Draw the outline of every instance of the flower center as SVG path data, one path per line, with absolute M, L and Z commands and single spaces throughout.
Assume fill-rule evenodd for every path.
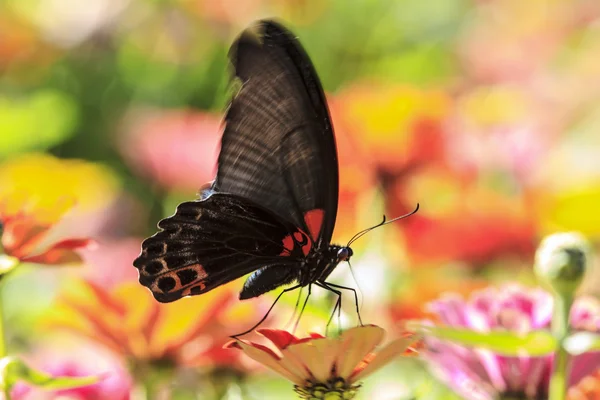
M 294 389 L 301 399 L 308 400 L 350 400 L 354 398 L 361 385 L 352 385 L 348 383 L 342 378 L 338 377 L 327 380 L 326 383 L 307 380 L 303 386 L 295 385 Z
M 506 391 L 500 395 L 500 400 L 541 400 L 546 399 L 549 397 L 547 395 L 543 394 L 539 394 L 535 396 L 531 396 L 526 394 L 526 393 L 519 391 Z

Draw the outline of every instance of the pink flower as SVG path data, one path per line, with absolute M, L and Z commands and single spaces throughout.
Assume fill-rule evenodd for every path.
M 85 264 L 81 272 L 84 278 L 104 288 L 111 289 L 119 285 L 124 282 L 137 281 L 138 277 L 137 269 L 131 268 L 131 260 L 135 259 L 140 251 L 140 244 L 143 239 L 133 238 L 110 239 L 105 237 L 96 239 L 98 245 L 96 249 L 90 250 L 84 250 L 80 252 L 85 262 Z M 106 273 L 106 266 L 110 266 L 110 273 Z
M 126 134 L 120 144 L 121 150 L 127 160 L 142 174 L 152 179 L 164 188 L 178 190 L 195 192 L 205 183 L 213 179 L 216 165 L 221 134 L 221 117 L 212 114 L 182 110 L 163 111 L 156 110 L 131 116 Z
M 481 400 L 493 400 L 499 395 L 514 398 L 542 400 L 548 398 L 548 386 L 552 363 L 552 356 L 531 358 L 525 355 L 518 357 L 508 357 L 497 355 L 487 350 L 466 348 L 461 346 L 431 338 L 425 338 L 426 350 L 422 354 L 438 377 L 466 399 Z M 549 328 L 552 316 L 553 306 L 552 296 L 544 290 L 528 288 L 516 284 L 512 284 L 499 288 L 489 288 L 474 292 L 467 300 L 455 295 L 447 295 L 430 303 L 429 310 L 443 323 L 449 326 L 467 328 L 480 332 L 503 329 L 524 333 Z M 581 298 L 576 301 L 571 311 L 571 327 L 576 330 L 600 331 L 600 302 L 591 298 Z M 575 357 L 570 382 L 575 383 L 594 369 L 600 361 L 596 353 Z
M 60 398 L 72 400 L 129 400 L 132 386 L 132 381 L 125 369 L 114 357 L 99 349 L 88 346 L 79 346 L 75 348 L 71 345 L 62 347 L 61 350 L 55 350 L 36 355 L 30 365 L 53 376 L 70 377 L 99 376 L 101 380 L 95 384 L 78 388 L 52 391 L 38 388 L 22 383 L 17 383 L 13 389 L 11 399 L 16 400 L 50 400 Z
M 375 353 L 375 349 L 383 340 L 384 330 L 378 326 L 371 325 L 348 329 L 338 338 L 329 338 L 313 333 L 308 337 L 298 338 L 286 331 L 273 329 L 261 329 L 256 331 L 272 342 L 272 347 L 244 340 L 233 341 L 225 346 L 241 349 L 251 358 L 276 372 L 295 384 L 295 390 L 302 399 L 328 398 L 335 399 L 353 399 L 360 386 L 359 381 L 393 360 L 396 356 L 414 354 L 415 350 L 411 347 L 418 339 L 409 335 L 393 341 Z

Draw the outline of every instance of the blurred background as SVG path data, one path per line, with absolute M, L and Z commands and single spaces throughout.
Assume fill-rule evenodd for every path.
M 223 113 L 230 95 L 227 50 L 234 38 L 256 19 L 274 16 L 296 33 L 316 67 L 329 99 L 340 159 L 340 202 L 334 242 L 344 244 L 356 232 L 380 222 L 383 213 L 392 218 L 422 206 L 416 215 L 374 231 L 354 244 L 353 274 L 345 264 L 338 267 L 332 281 L 360 289 L 363 321 L 386 327 L 388 340 L 401 334 L 403 320 L 426 316 L 424 304 L 449 291 L 465 295 L 485 286 L 514 281 L 535 286 L 532 270 L 534 249 L 545 234 L 568 230 L 579 230 L 597 247 L 600 237 L 600 27 L 600 3 L 596 0 L 99 0 L 0 0 L 0 203 L 5 215 L 21 211 L 50 228 L 46 239 L 92 237 L 97 244 L 80 252 L 84 262 L 78 267 L 25 264 L 2 282 L 9 348 L 47 371 L 65 374 L 112 373 L 104 388 L 84 399 L 143 398 L 144 391 L 177 399 L 294 399 L 291 385 L 234 352 L 220 349 L 230 335 L 245 330 L 258 320 L 273 300 L 272 295 L 240 303 L 236 299 L 241 280 L 202 296 L 159 306 L 139 283 L 131 261 L 139 254 L 141 240 L 155 232 L 158 220 L 173 213 L 178 202 L 195 198 L 198 188 L 214 176 Z M 401 360 L 366 382 L 359 398 L 453 398 L 417 360 Z M 325 293 L 314 294 L 297 333 L 323 332 L 334 300 Z M 264 325 L 282 328 L 291 316 L 297 296 L 289 295 Z M 356 325 L 353 300 L 345 298 L 343 326 Z M 581 292 L 598 295 L 598 277 L 591 273 Z M 22 388 L 22 399 L 44 399 L 56 396 Z

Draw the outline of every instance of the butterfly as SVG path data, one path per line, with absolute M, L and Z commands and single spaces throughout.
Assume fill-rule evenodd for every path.
M 316 285 L 340 294 L 335 288 L 344 288 L 325 281 L 340 262 L 349 260 L 353 253 L 351 247 L 331 244 L 338 206 L 338 161 L 334 132 L 323 89 L 311 61 L 293 34 L 277 22 L 263 19 L 242 33 L 232 45 L 229 55 L 235 78 L 240 84 L 239 91 L 234 95 L 226 112 L 216 177 L 213 182 L 201 190 L 199 199 L 179 204 L 174 215 L 158 222 L 160 231 L 143 242 L 141 253 L 132 264 L 139 270 L 139 282 L 149 288 L 158 302 L 171 302 L 190 295 L 200 295 L 249 273 L 239 296 L 241 300 L 253 298 L 284 285 L 297 283 L 286 291 L 306 286 Z

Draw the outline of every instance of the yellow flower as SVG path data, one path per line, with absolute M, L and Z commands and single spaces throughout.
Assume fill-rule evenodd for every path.
M 82 213 L 96 211 L 103 208 L 113 200 L 117 193 L 118 185 L 115 177 L 110 171 L 101 165 L 75 159 L 59 159 L 50 155 L 38 154 L 26 154 L 11 159 L 0 165 L 0 203 L 2 215 L 27 215 L 44 224 L 56 223 L 68 210 Z
M 357 382 L 371 374 L 388 363 L 395 357 L 402 354 L 413 354 L 417 351 L 410 347 L 417 339 L 411 335 L 396 339 L 375 353 L 373 351 L 383 340 L 384 330 L 377 326 L 369 325 L 349 329 L 336 338 L 328 338 L 314 333 L 305 338 L 298 338 L 286 331 L 273 329 L 261 329 L 256 331 L 271 341 L 275 348 L 244 340 L 228 342 L 227 347 L 240 349 L 251 358 L 276 372 L 294 383 L 295 390 L 302 399 L 353 399 L 360 386 Z
M 116 196 L 116 182 L 111 174 L 100 166 L 80 160 L 61 160 L 48 155 L 28 154 L 10 160 L 0 165 L 0 225 L 2 229 L 1 243 L 4 253 L 21 261 L 52 265 L 82 262 L 75 250 L 89 246 L 92 241 L 86 238 L 72 238 L 64 239 L 48 245 L 47 240 L 50 231 L 67 212 L 84 212 L 96 211 L 102 208 Z

